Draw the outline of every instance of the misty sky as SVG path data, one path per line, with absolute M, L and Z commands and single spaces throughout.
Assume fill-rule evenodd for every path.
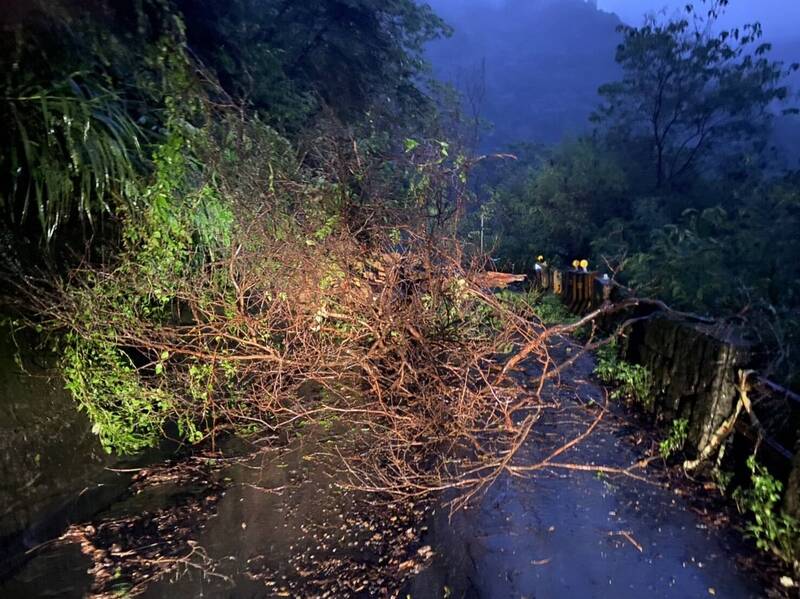
M 731 0 L 727 13 L 727 22 L 739 24 L 756 20 L 761 22 L 764 27 L 766 38 L 773 39 L 789 36 L 800 37 L 800 0 Z M 685 6 L 688 0 L 598 0 L 598 4 L 602 9 L 615 12 L 621 16 L 623 20 L 632 24 L 638 24 L 643 13 L 669 7 L 670 10 L 677 10 Z
M 731 0 L 727 12 L 727 24 L 738 25 L 756 20 L 760 21 L 764 27 L 766 39 L 776 41 L 782 38 L 800 38 L 800 0 Z M 666 8 L 671 11 L 679 10 L 692 0 L 598 0 L 598 6 L 604 10 L 617 13 L 627 23 L 636 25 L 641 21 L 644 14 L 648 12 L 659 11 Z M 507 0 L 428 0 L 434 7 L 444 5 L 457 6 L 466 3 L 477 3 L 502 4 Z

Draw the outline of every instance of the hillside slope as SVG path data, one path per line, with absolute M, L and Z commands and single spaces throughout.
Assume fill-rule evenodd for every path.
M 456 3 L 440 0 L 432 2 L 433 8 L 455 28 L 453 38 L 434 42 L 429 46 L 428 56 L 438 77 L 451 82 L 461 89 L 476 84 L 484 60 L 486 90 L 481 117 L 493 123 L 493 129 L 485 134 L 481 144 L 484 149 L 495 149 L 516 141 L 557 142 L 565 135 L 579 133 L 587 128 L 589 115 L 597 104 L 597 87 L 619 75 L 613 56 L 619 39 L 616 29 L 620 22 L 617 16 L 599 10 L 583 0 L 510 0 L 502 6 L 484 2 Z

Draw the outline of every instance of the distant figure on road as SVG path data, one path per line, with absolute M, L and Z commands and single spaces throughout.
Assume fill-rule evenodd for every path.
M 539 255 L 536 260 L 534 268 L 535 273 L 534 284 L 538 287 L 543 287 L 543 279 L 544 271 L 547 265 L 543 256 Z

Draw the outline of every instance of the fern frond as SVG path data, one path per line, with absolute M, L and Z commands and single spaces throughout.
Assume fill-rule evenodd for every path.
M 130 202 L 128 190 L 141 160 L 141 131 L 125 108 L 124 103 L 118 95 L 98 84 L 81 79 L 80 75 L 74 75 L 49 88 L 27 87 L 2 99 L 9 117 L 11 139 L 10 150 L 1 163 L 10 184 L 6 184 L 0 202 L 13 224 L 22 225 L 34 209 L 42 232 L 42 241 L 45 246 L 50 244 L 59 229 L 76 216 L 91 226 L 99 216 L 110 211 L 115 201 Z

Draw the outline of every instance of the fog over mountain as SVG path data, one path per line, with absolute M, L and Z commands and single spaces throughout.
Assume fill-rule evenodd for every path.
M 616 29 L 621 23 L 640 24 L 646 13 L 661 12 L 673 16 L 685 6 L 686 0 L 431 0 L 431 5 L 454 29 L 453 38 L 433 42 L 427 51 L 436 76 L 452 83 L 467 95 L 468 112 L 479 108 L 481 117 L 492 125 L 482 136 L 481 149 L 497 149 L 519 141 L 554 143 L 589 129 L 588 118 L 598 102 L 597 89 L 601 84 L 617 79 L 619 72 L 613 56 L 620 37 Z M 774 44 L 773 56 L 788 63 L 800 61 L 800 1 L 780 0 L 732 0 L 721 25 L 732 26 L 754 21 L 763 23 L 765 40 Z M 780 120 L 777 125 L 778 137 L 785 145 L 800 134 L 797 122 Z M 792 78 L 796 94 L 800 84 L 800 75 Z
M 774 41 L 786 39 L 797 39 L 800 35 L 800 2 L 793 0 L 732 0 L 723 19 L 723 26 L 733 26 L 746 22 L 759 21 L 763 26 L 768 37 Z M 598 4 L 602 9 L 614 12 L 625 22 L 635 25 L 640 22 L 644 13 L 665 10 L 669 14 L 683 9 L 687 0 L 599 0 Z
M 578 133 L 585 128 L 588 116 L 597 104 L 597 87 L 617 76 L 614 53 L 619 37 L 616 29 L 620 22 L 616 15 L 602 11 L 582 0 L 511 0 L 501 3 L 476 1 L 461 3 L 440 0 L 432 5 L 455 30 L 453 37 L 430 44 L 429 55 L 436 75 L 455 84 L 458 88 L 480 96 L 481 79 L 485 79 L 485 94 L 479 98 L 481 117 L 494 125 L 483 137 L 483 147 L 494 148 L 519 141 L 556 142 L 566 135 Z

